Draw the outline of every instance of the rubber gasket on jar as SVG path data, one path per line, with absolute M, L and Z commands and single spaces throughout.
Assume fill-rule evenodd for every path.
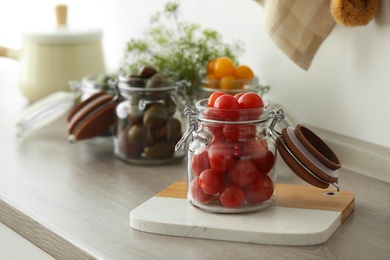
M 297 125 L 294 130 L 294 132 L 297 137 L 302 145 L 317 159 L 323 164 L 327 167 L 332 170 L 336 170 L 340 168 L 341 164 L 339 160 L 332 150 L 325 142 L 309 129 L 301 125 Z
M 324 189 L 328 188 L 330 184 L 322 181 L 308 173 L 306 169 L 299 164 L 296 159 L 292 157 L 287 149 L 280 139 L 276 139 L 276 145 L 278 149 L 279 153 L 288 167 L 299 177 L 306 182 L 314 186 Z
M 289 127 L 282 130 L 282 135 L 285 142 L 287 146 L 290 150 L 298 159 L 298 160 L 314 174 L 321 179 L 327 182 L 332 183 L 337 182 L 339 175 L 337 170 L 333 171 L 327 167 L 318 160 L 313 155 L 310 151 L 306 149 L 296 136 L 293 127 Z

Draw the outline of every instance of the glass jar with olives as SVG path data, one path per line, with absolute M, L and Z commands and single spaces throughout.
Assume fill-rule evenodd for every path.
M 116 75 L 102 74 L 97 74 L 95 75 L 87 75 L 83 77 L 80 81 L 71 81 L 69 82 L 70 88 L 74 91 L 80 91 L 81 93 L 80 101 L 82 102 L 90 97 L 95 94 L 98 93 L 104 92 L 110 94 L 115 94 L 116 92 L 115 88 L 110 84 L 110 80 L 115 80 Z
M 120 94 L 123 99 L 116 108 L 116 115 L 117 119 L 116 128 L 116 133 L 114 137 L 114 153 L 118 158 L 130 163 L 142 165 L 154 165 L 169 164 L 179 162 L 185 157 L 185 152 L 181 151 L 175 152 L 175 144 L 179 141 L 182 136 L 184 124 L 183 122 L 182 105 L 179 93 L 179 85 L 173 80 L 156 71 L 152 68 L 146 66 L 139 75 L 119 76 L 117 85 Z

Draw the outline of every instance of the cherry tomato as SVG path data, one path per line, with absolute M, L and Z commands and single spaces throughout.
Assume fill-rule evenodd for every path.
M 221 58 L 217 58 L 214 63 L 214 74 L 217 78 L 221 78 L 226 76 L 233 75 L 235 68 L 234 62 L 229 58 L 227 57 L 219 57 Z
M 205 127 L 213 134 L 213 139 L 222 140 L 226 139 L 225 138 L 223 132 L 223 126 L 219 125 L 209 125 Z
M 217 142 L 210 146 L 209 149 L 208 154 L 211 167 L 213 169 L 224 173 L 227 172 L 233 163 L 234 159 L 234 146 L 231 144 L 227 142 Z
M 244 188 L 245 194 L 246 199 L 248 203 L 253 204 L 258 204 L 270 199 L 273 194 L 274 190 L 274 186 L 272 181 L 270 177 L 267 175 L 260 175 L 253 183 L 249 185 Z
M 207 74 L 214 74 L 214 68 L 216 59 L 213 59 L 209 61 L 207 65 Z
M 248 139 L 253 138 L 256 136 L 256 132 L 257 130 L 255 125 L 248 125 L 250 124 L 242 125 L 237 125 L 229 124 L 223 126 L 223 134 L 225 138 L 233 142 L 239 141 L 244 141 Z
M 203 114 L 204 118 L 208 119 L 219 120 L 220 120 L 220 117 L 217 110 L 211 109 L 207 109 L 203 111 Z
M 219 87 L 219 79 L 213 74 L 207 74 L 206 76 L 206 80 L 205 87 L 209 88 L 218 89 Z
M 222 191 L 220 196 L 220 200 L 223 206 L 231 208 L 235 208 L 241 206 L 245 201 L 245 194 L 241 187 L 235 184 L 230 183 L 225 186 Z
M 198 179 L 198 183 L 201 188 L 206 194 L 213 195 L 219 192 L 220 191 L 224 181 L 224 174 L 221 172 L 217 171 L 213 169 L 207 169 L 200 174 Z
M 210 164 L 208 157 L 208 147 L 202 147 L 194 153 L 191 162 L 191 167 L 192 171 L 195 176 L 199 176 L 201 172 L 211 167 Z
M 258 170 L 255 164 L 250 160 L 239 160 L 234 162 L 231 168 L 228 173 L 228 176 L 232 182 L 232 183 L 236 184 L 240 186 L 246 186 L 255 181 L 259 174 Z
M 257 166 L 260 173 L 262 174 L 266 174 L 272 169 L 275 164 L 275 158 L 274 154 L 270 151 L 268 150 L 264 156 L 262 156 L 254 157 L 253 160 Z
M 241 92 L 236 94 L 235 93 L 234 98 L 238 100 L 243 94 L 246 94 L 243 92 Z
M 226 90 L 236 89 L 239 88 L 239 87 L 235 78 L 233 77 L 235 76 L 229 75 L 231 76 L 226 76 L 221 78 L 219 82 L 219 89 Z
M 214 106 L 215 100 L 219 97 L 223 95 L 226 95 L 226 93 L 219 91 L 215 91 L 217 92 L 214 92 L 209 96 L 208 101 L 208 107 L 213 108 Z
M 207 202 L 211 199 L 212 195 L 206 194 L 201 188 L 198 183 L 198 178 L 196 178 L 191 181 L 189 190 L 190 190 L 191 197 L 196 201 L 203 204 L 207 203 Z
M 268 151 L 268 147 L 267 142 L 265 139 L 259 138 L 254 138 L 252 139 L 248 139 L 248 140 L 244 142 L 240 142 L 239 153 L 240 151 L 240 156 L 248 159 L 252 159 L 256 164 L 264 157 Z
M 243 121 L 248 120 L 253 120 L 257 119 L 261 116 L 264 111 L 264 104 L 262 98 L 257 94 L 253 93 L 249 92 L 251 93 L 246 93 L 242 95 L 238 98 L 239 107 L 241 110 L 239 120 Z
M 226 94 L 220 96 L 215 100 L 214 104 L 214 108 L 220 109 L 217 112 L 217 113 L 221 119 L 226 121 L 233 120 L 231 121 L 237 120 L 238 116 L 239 116 L 238 105 L 238 101 L 231 95 Z
M 236 79 L 250 79 L 254 78 L 254 74 L 251 68 L 245 65 L 240 65 L 236 67 L 233 74 Z
M 237 100 L 232 96 L 227 94 L 225 94 L 217 97 L 214 102 L 214 108 L 223 109 L 237 109 L 239 108 L 239 104 Z
M 243 94 L 238 100 L 238 104 L 240 109 L 259 108 L 264 106 L 263 100 L 262 99 L 258 94 L 250 92 Z

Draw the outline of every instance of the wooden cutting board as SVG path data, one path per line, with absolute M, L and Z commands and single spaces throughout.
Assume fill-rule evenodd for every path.
M 221 240 L 276 245 L 290 245 L 297 246 L 321 244 L 327 241 L 354 209 L 354 197 L 353 193 L 341 190 L 337 193 L 335 189 L 325 190 L 309 186 L 282 184 L 277 184 L 277 198 L 274 205 L 262 211 L 242 214 L 218 214 L 205 212 L 191 205 L 186 198 L 187 194 L 187 181 L 177 181 L 141 205 L 130 212 L 130 226 L 136 230 L 167 235 Z

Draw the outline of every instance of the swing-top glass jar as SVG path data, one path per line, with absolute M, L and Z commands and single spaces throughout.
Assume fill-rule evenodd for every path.
M 177 149 L 183 148 L 187 138 L 192 137 L 188 145 L 188 200 L 195 206 L 205 211 L 219 213 L 240 213 L 257 211 L 269 207 L 276 199 L 276 174 L 274 169 L 276 157 L 276 147 L 270 135 L 268 122 L 270 118 L 279 121 L 283 119 L 283 114 L 276 115 L 268 109 L 267 105 L 258 108 L 225 110 L 208 107 L 208 99 L 203 99 L 195 103 L 195 111 L 189 108 L 185 109 L 188 119 L 188 129 L 181 141 L 177 145 Z
M 116 128 L 116 133 L 114 137 L 114 152 L 117 157 L 130 163 L 142 165 L 156 165 L 176 163 L 182 160 L 185 155 L 185 151 L 175 151 L 175 144 L 179 141 L 182 136 L 184 126 L 182 113 L 184 105 L 182 100 L 179 98 L 180 84 L 166 77 L 157 74 L 149 79 L 119 76 L 117 86 L 123 100 L 118 105 L 116 109 L 116 115 L 117 119 Z

